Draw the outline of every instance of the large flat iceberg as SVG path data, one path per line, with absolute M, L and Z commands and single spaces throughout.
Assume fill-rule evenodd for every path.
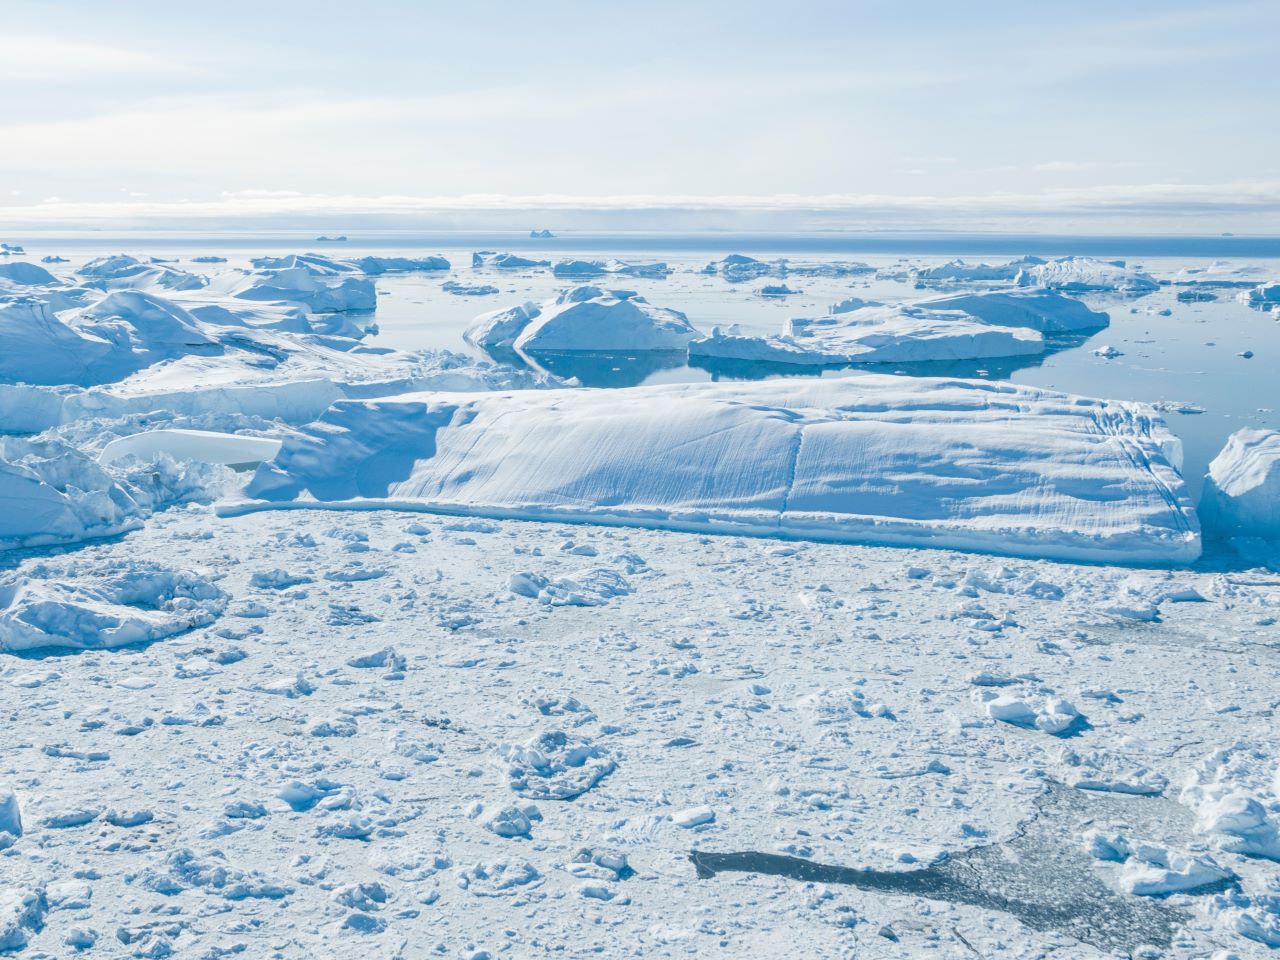
M 1061 295 L 986 294 L 893 305 L 853 299 L 839 305 L 826 317 L 789 319 L 782 334 L 762 337 L 715 329 L 710 336 L 689 343 L 689 356 L 707 359 L 775 363 L 804 366 L 950 361 L 1039 355 L 1045 348 L 1042 333 L 1105 326 L 1108 319 Z
M 1064 560 L 1165 564 L 1189 563 L 1200 554 L 1199 526 L 1176 468 L 1180 445 L 1148 407 L 988 382 L 855 375 L 847 378 L 674 385 L 618 390 L 559 390 L 478 394 L 423 393 L 379 400 L 338 402 L 316 423 L 288 439 L 275 461 L 260 466 L 241 502 L 223 505 L 223 512 L 290 507 L 384 508 L 960 549 Z

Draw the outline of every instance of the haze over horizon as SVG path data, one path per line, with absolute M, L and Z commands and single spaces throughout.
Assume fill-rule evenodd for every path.
M 1209 9 L 1191 2 L 1073 5 L 1072 12 L 997 2 L 962 14 L 946 4 L 804 3 L 805 16 L 779 17 L 767 3 L 650 4 L 644 15 L 551 2 L 536 10 L 506 2 L 471 11 L 374 0 L 355 18 L 334 4 L 220 5 L 217 14 L 142 0 L 121 11 L 86 2 L 11 3 L 0 45 L 0 79 L 23 96 L 6 98 L 0 135 L 21 149 L 6 151 L 0 220 L 6 229 L 113 227 L 424 229 L 704 230 L 961 229 L 1043 232 L 1280 234 L 1280 132 L 1269 122 L 1280 87 L 1266 57 L 1280 20 L 1275 3 L 1240 2 Z

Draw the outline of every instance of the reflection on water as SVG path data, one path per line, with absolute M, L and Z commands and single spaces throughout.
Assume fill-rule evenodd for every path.
M 574 379 L 583 386 L 616 388 L 638 386 L 663 371 L 674 370 L 685 366 L 687 358 L 685 351 L 635 351 L 631 352 L 584 352 L 540 353 L 527 358 L 513 352 L 508 356 L 500 356 L 498 352 L 490 352 L 493 359 L 511 363 L 523 364 L 567 380 Z
M 1046 350 L 1041 355 L 992 358 L 901 363 L 847 364 L 808 367 L 789 364 L 700 357 L 689 357 L 689 367 L 706 370 L 713 380 L 755 380 L 784 376 L 812 376 L 847 370 L 921 377 L 930 377 L 1007 380 L 1019 371 L 1041 366 L 1054 353 L 1079 346 L 1087 340 L 1089 335 L 1046 338 Z
M 1053 354 L 1082 345 L 1090 335 L 1046 337 L 1046 349 L 1041 355 L 889 364 L 843 364 L 804 366 L 791 364 L 702 357 L 688 357 L 684 351 L 574 352 L 543 353 L 527 356 L 508 349 L 489 350 L 488 354 L 494 361 L 528 367 L 568 380 L 572 379 L 587 387 L 630 387 L 649 383 L 701 380 L 693 371 L 704 371 L 712 381 L 744 381 L 791 377 L 812 377 L 847 371 L 889 373 L 907 376 L 1007 380 L 1020 371 L 1040 366 Z M 687 375 L 661 376 L 682 371 Z

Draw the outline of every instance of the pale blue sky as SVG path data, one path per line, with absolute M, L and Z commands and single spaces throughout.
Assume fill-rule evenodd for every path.
M 9 0 L 0 32 L 0 143 L 0 223 L 287 220 L 310 214 L 359 222 L 425 222 L 442 209 L 454 224 L 528 221 L 530 206 L 571 225 L 577 210 L 631 210 L 619 224 L 667 218 L 676 226 L 996 226 L 1053 230 L 1227 230 L 1280 233 L 1280 82 L 1272 60 L 1280 26 L 1280 3 L 1074 2 L 1064 4 L 919 2 L 511 3 L 310 2 L 122 3 Z

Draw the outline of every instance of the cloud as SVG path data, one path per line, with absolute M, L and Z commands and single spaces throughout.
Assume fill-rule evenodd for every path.
M 191 72 L 191 68 L 181 60 L 144 51 L 41 34 L 6 31 L 0 34 L 0 81 L 69 82 L 95 77 L 135 74 L 166 74 Z

